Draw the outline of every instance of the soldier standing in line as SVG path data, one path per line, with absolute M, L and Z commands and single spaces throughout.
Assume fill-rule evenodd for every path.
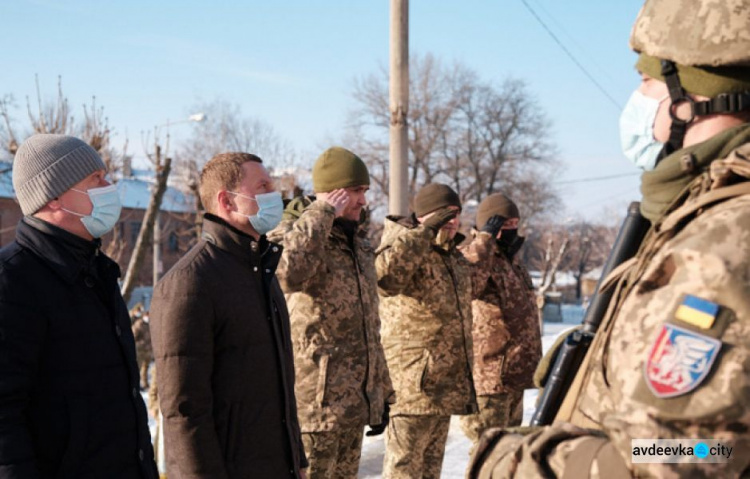
M 491 427 L 521 426 L 524 390 L 533 386 L 532 378 L 542 354 L 537 305 L 531 279 L 525 267 L 516 255 L 525 240 L 517 234 L 520 214 L 517 205 L 505 195 L 498 193 L 486 197 L 479 205 L 476 221 L 477 230 L 471 243 L 460 249 L 472 266 L 473 300 L 474 383 L 477 391 L 479 410 L 476 414 L 461 417 L 461 427 L 475 447 L 482 432 Z
M 269 234 L 269 239 L 283 244 L 284 250 L 277 272 L 290 309 L 296 376 L 296 389 L 302 438 L 310 463 L 308 474 L 311 479 L 356 478 L 360 460 L 364 425 L 372 427 L 368 435 L 382 434 L 388 421 L 389 407 L 395 400 L 381 344 L 374 253 L 361 223 L 370 181 L 368 170 L 363 161 L 352 152 L 340 147 L 332 147 L 323 152 L 313 167 L 312 178 L 316 197 L 296 198 L 287 206 L 282 223 Z
M 140 377 L 140 386 L 141 390 L 147 390 L 149 387 L 148 370 L 153 358 L 149 321 L 149 312 L 144 312 L 139 315 L 136 314 L 132 327 L 134 337 L 136 345 L 136 352 Z
M 615 287 L 609 309 L 552 426 L 539 427 L 524 436 L 496 429 L 484 436 L 478 448 L 470 477 L 500 478 L 548 475 L 571 477 L 744 477 L 750 469 L 750 241 L 750 35 L 750 1 L 648 0 L 641 11 L 631 34 L 631 47 L 640 54 L 636 65 L 642 82 L 623 110 L 620 125 L 624 154 L 643 170 L 641 213 L 652 225 L 635 257 L 608 279 Z M 632 450 L 632 439 L 704 440 L 732 451 L 730 456 L 714 457 L 720 462 L 640 463 Z
M 440 474 L 451 415 L 471 414 L 477 410 L 476 397 L 472 381 L 471 296 L 471 279 L 468 264 L 455 246 L 464 238 L 458 232 L 461 203 L 457 194 L 448 185 L 429 184 L 420 190 L 415 199 L 414 215 L 407 218 L 388 217 L 376 262 L 381 298 L 381 315 L 383 322 L 383 342 L 398 400 L 393 408 L 391 422 L 387 429 L 383 477 L 388 478 L 438 478 Z

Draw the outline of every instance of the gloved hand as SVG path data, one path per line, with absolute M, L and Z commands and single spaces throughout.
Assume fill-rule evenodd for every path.
M 438 210 L 422 222 L 424 226 L 432 230 L 435 234 L 450 221 L 458 215 L 459 211 L 457 210 L 453 210 L 447 207 Z
M 389 422 L 389 418 L 390 404 L 386 402 L 384 405 L 383 419 L 381 423 L 377 425 L 371 425 L 369 430 L 364 434 L 369 437 L 381 435 L 385 430 Z
M 506 220 L 506 218 L 502 216 L 498 215 L 494 215 L 489 218 L 486 224 L 482 227 L 480 231 L 488 233 L 494 238 L 496 238 L 498 234 Z

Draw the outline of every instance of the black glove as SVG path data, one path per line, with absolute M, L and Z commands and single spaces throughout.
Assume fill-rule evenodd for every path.
M 438 210 L 428 218 L 424 220 L 422 224 L 426 227 L 432 230 L 436 234 L 444 226 L 455 217 L 460 212 L 457 210 L 453 210 L 446 207 Z
M 498 215 L 494 215 L 489 218 L 486 224 L 482 227 L 480 231 L 488 233 L 494 238 L 495 238 L 501 229 L 503 225 L 507 219 L 505 217 Z
M 369 437 L 381 435 L 385 430 L 389 422 L 389 418 L 390 404 L 386 402 L 384 405 L 383 419 L 381 423 L 377 425 L 371 425 L 369 431 L 364 434 Z

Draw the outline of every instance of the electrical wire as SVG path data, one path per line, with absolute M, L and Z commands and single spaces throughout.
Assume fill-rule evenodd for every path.
M 606 180 L 625 177 L 637 176 L 641 174 L 640 172 L 628 172 L 630 173 L 625 173 L 610 175 L 595 177 L 584 178 L 572 180 L 559 181 L 555 181 L 554 184 L 558 185 L 567 184 L 572 184 L 589 182 Z
M 526 0 L 520 0 L 538 22 L 565 53 L 606 98 L 621 112 L 622 107 L 587 70 L 575 57 L 539 16 L 532 7 L 528 4 Z

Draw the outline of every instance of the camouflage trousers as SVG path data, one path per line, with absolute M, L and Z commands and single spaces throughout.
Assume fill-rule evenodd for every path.
M 364 430 L 363 426 L 353 428 L 343 428 L 333 431 L 309 433 L 302 433 L 302 440 L 309 463 L 307 474 L 308 479 L 326 479 L 333 478 L 340 479 L 357 478 Z
M 385 434 L 385 453 L 382 478 L 386 479 L 439 478 L 441 471 L 450 422 L 450 416 L 428 416 L 400 415 L 391 418 Z
M 137 354 L 137 360 L 139 368 L 140 378 L 140 386 L 142 390 L 149 389 L 148 370 L 151 362 L 147 355 L 143 355 Z
M 511 391 L 513 392 L 484 396 L 478 396 L 477 401 L 479 408 L 478 412 L 470 415 L 462 416 L 460 420 L 461 429 L 465 434 L 473 443 L 473 449 L 477 444 L 483 432 L 492 427 L 513 427 L 521 425 L 523 414 L 523 391 Z

